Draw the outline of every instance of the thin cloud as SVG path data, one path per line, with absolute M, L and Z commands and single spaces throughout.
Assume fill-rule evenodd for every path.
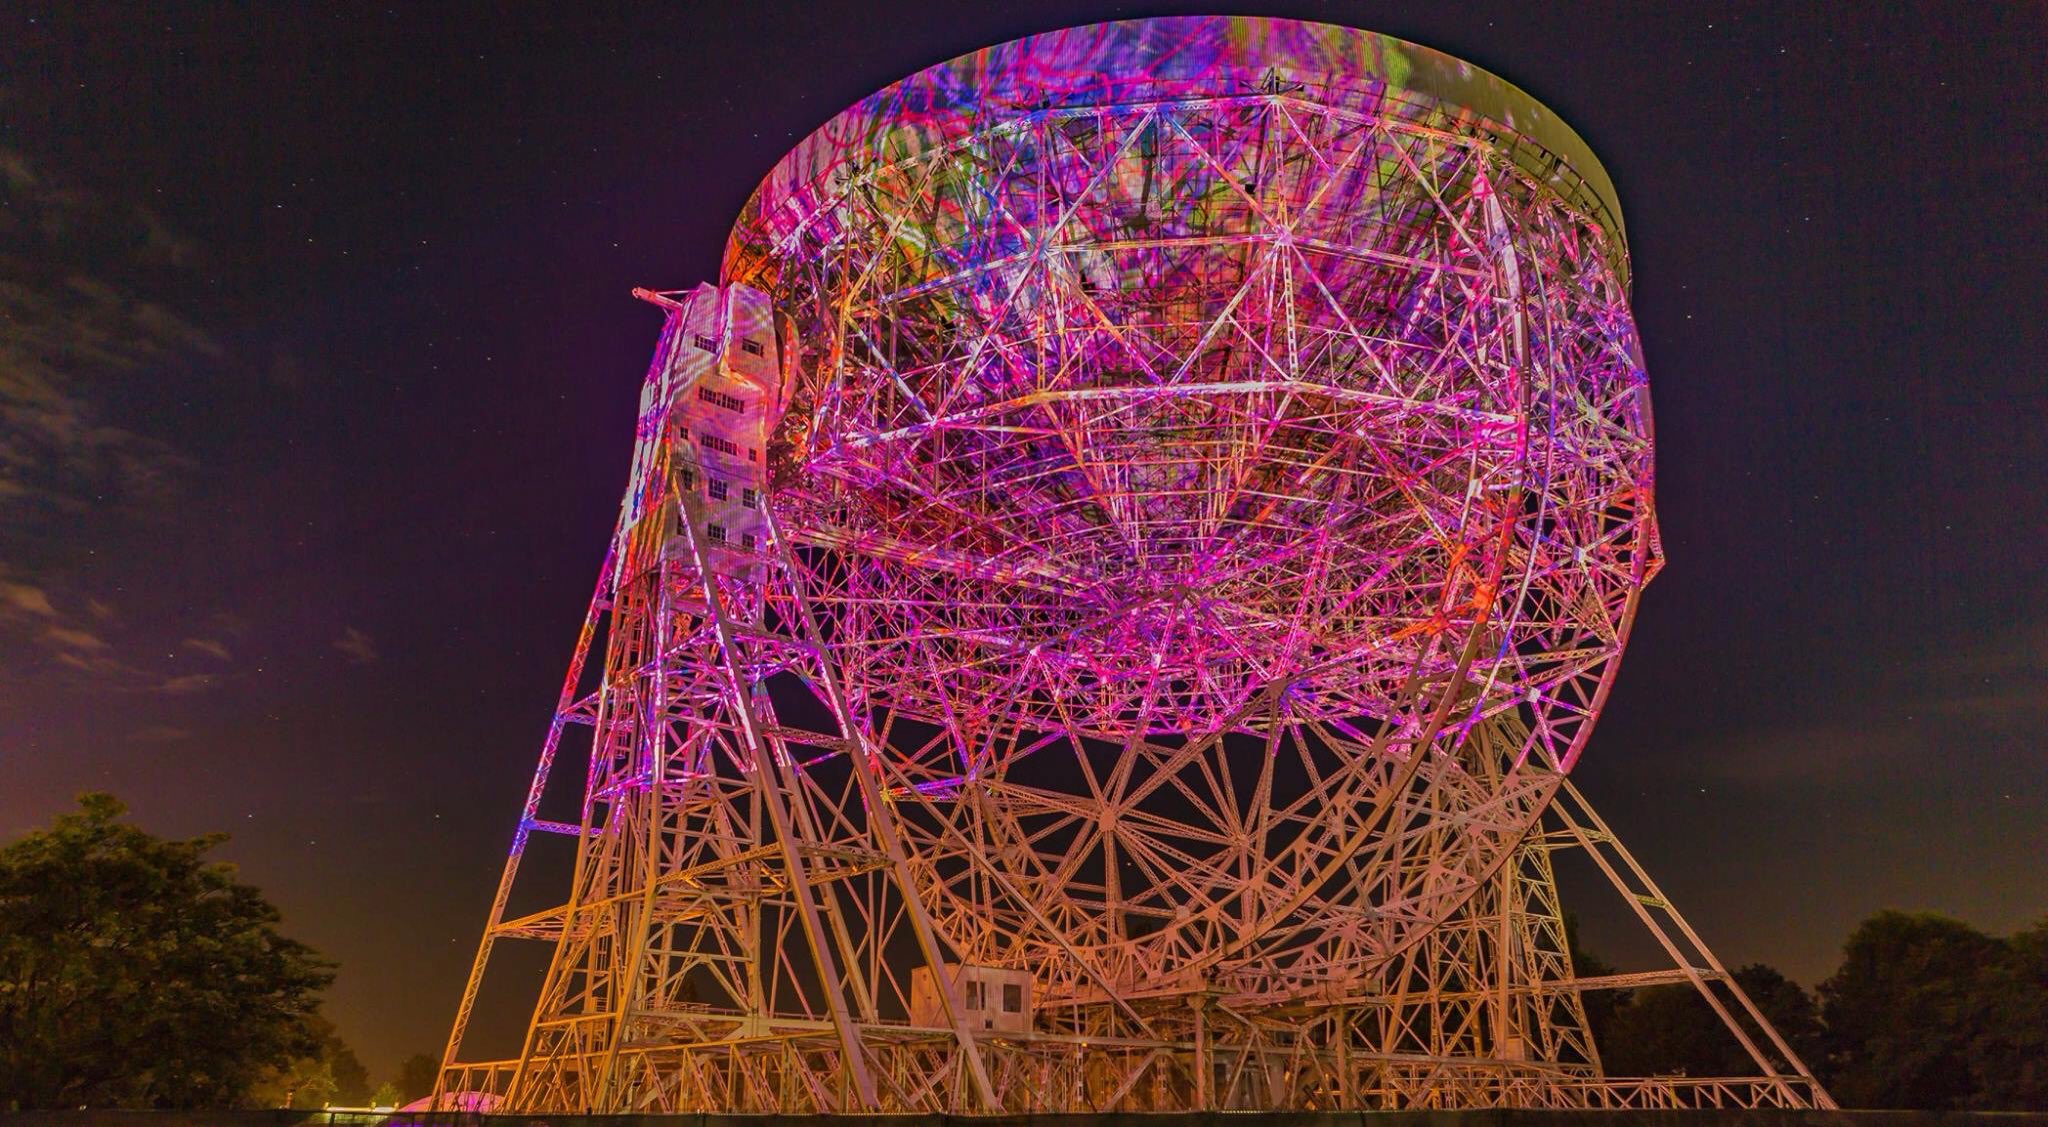
M 40 587 L 18 582 L 0 582 L 0 600 L 16 611 L 45 618 L 54 618 L 57 614 L 47 592 Z
M 190 674 L 165 679 L 155 686 L 155 692 L 173 695 L 182 695 L 206 691 L 219 685 L 219 678 L 211 674 Z
M 2021 622 L 1968 646 L 1955 648 L 1929 664 L 1921 674 L 1924 684 L 1918 695 L 1928 711 L 1983 729 L 2010 731 L 2035 731 L 2048 719 L 2048 622 Z
M 1902 725 L 1821 725 L 1788 730 L 1751 732 L 1730 736 L 1724 742 L 1696 746 L 1670 766 L 1698 777 L 1758 785 L 1818 784 L 1862 777 L 1895 777 L 1912 771 L 1925 749 L 1919 734 Z
M 0 148 L 0 180 L 9 198 L 8 246 L 0 247 L 0 511 L 25 509 L 49 517 L 111 506 L 154 514 L 193 462 L 172 444 L 120 425 L 105 408 L 121 383 L 167 364 L 223 356 L 224 350 L 208 333 L 157 302 L 96 275 L 101 270 L 133 274 L 137 267 L 159 271 L 191 259 L 191 248 L 145 210 L 103 201 L 42 176 L 25 155 Z
M 1870 685 L 1780 724 L 1702 736 L 1685 743 L 1682 755 L 1651 757 L 1645 767 L 1661 774 L 1762 786 L 1841 786 L 1869 780 L 1896 782 L 1942 773 L 1961 747 L 1980 758 L 2007 749 L 2032 747 L 2032 734 L 2048 721 L 2048 623 L 2021 621 L 2004 630 L 1961 639 L 1940 650 L 1941 656 L 1877 678 Z
M 182 641 L 183 646 L 214 658 L 222 662 L 229 662 L 233 660 L 231 652 L 224 643 L 215 640 L 199 638 L 187 638 Z
M 213 690 L 229 679 L 215 674 L 188 674 L 171 676 L 127 662 L 105 650 L 75 649 L 60 649 L 53 655 L 52 664 L 73 689 L 101 694 L 153 694 L 183 696 Z
M 114 604 L 80 589 L 80 519 L 90 516 L 96 527 L 119 521 L 160 530 L 194 482 L 200 465 L 157 417 L 123 413 L 135 385 L 233 373 L 227 352 L 209 332 L 174 308 L 200 260 L 199 248 L 145 208 L 80 190 L 42 169 L 24 152 L 0 146 L 0 321 L 0 520 L 14 557 L 0 564 L 0 652 L 7 658 L 6 689 L 37 680 L 83 693 L 187 694 L 211 688 L 218 680 L 155 666 L 168 640 L 188 631 L 199 634 L 197 650 L 225 663 L 228 633 L 216 626 L 167 626 L 158 634 L 144 621 L 125 626 Z
M 60 625 L 51 625 L 45 629 L 42 636 L 46 641 L 66 649 L 92 651 L 102 651 L 110 648 L 107 642 L 89 631 Z
M 161 680 L 157 675 L 123 661 L 107 653 L 67 649 L 54 654 L 55 665 L 78 675 L 74 680 L 80 686 L 102 691 L 132 692 L 146 690 Z
M 365 632 L 353 626 L 345 627 L 344 633 L 333 644 L 336 649 L 345 655 L 352 664 L 364 665 L 376 662 L 380 655 L 372 638 Z

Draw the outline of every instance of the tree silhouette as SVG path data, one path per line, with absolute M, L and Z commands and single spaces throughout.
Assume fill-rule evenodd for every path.
M 1759 1067 L 1695 987 L 1688 983 L 1642 988 L 1612 1012 L 1601 1047 L 1604 1069 L 1612 1075 L 1684 1075 L 1702 1077 L 1757 1075 Z M 1802 1059 L 1813 1065 L 1822 1050 L 1820 1025 L 1815 1002 L 1802 988 L 1771 966 L 1754 963 L 1732 972 L 1736 981 Z M 1775 1059 L 1780 1055 L 1728 994 L 1719 995 L 1760 1049 Z
M 1989 979 L 1991 1029 L 1981 1032 L 1972 1047 L 1973 1075 L 1979 1089 L 1972 1103 L 1978 1107 L 2015 1110 L 2048 1110 L 2048 919 L 2007 939 L 2006 961 Z
M 2003 940 L 1939 914 L 1886 911 L 1870 917 L 1847 939 L 1841 968 L 1821 986 L 1834 1093 L 1848 1107 L 2048 1109 L 2048 947 L 2048 924 Z
M 120 820 L 126 809 L 109 794 L 88 794 L 50 826 L 0 847 L 0 1108 L 105 1107 L 219 1107 L 234 1104 L 260 1075 L 314 1049 L 316 995 L 332 980 L 331 967 L 307 947 L 278 933 L 279 912 L 254 888 L 235 880 L 232 866 L 204 859 L 226 836 L 215 834 L 183 841 L 160 839 Z
M 371 1096 L 368 1070 L 327 1019 L 316 1014 L 310 1021 L 314 1039 L 312 1051 L 257 1079 L 241 1101 L 250 1107 L 318 1109 L 330 1104 L 361 1107 Z
M 401 1063 L 397 1086 L 400 1101 L 408 1103 L 426 1097 L 432 1093 L 438 1078 L 439 1062 L 437 1058 L 425 1053 L 417 1053 L 408 1057 Z

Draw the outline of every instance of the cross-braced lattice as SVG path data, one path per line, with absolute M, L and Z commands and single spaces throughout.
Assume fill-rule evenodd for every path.
M 1728 977 L 1676 915 L 1649 923 L 1758 1061 L 1754 1079 L 1621 1081 L 1603 1077 L 1579 992 L 1569 964 L 1550 853 L 1582 847 L 1642 904 L 1661 900 L 1565 782 L 1611 684 L 1642 586 L 1658 568 L 1648 404 L 1612 190 L 1580 141 L 1518 90 L 1430 51 L 1345 29 L 1280 21 L 1193 19 L 1106 24 L 1010 43 L 923 72 L 847 111 L 785 159 L 740 216 L 719 287 L 647 296 L 668 318 L 645 392 L 631 485 L 451 1042 L 445 1091 L 489 1091 L 515 1109 L 1080 1111 L 1109 1109 L 1810 1104 L 1827 1098 Z M 551 940 L 554 955 L 518 1058 L 474 1067 L 455 1058 L 493 942 L 502 936 Z M 573 836 L 577 863 L 567 902 L 536 914 L 507 913 L 521 852 L 534 830 Z M 591 736 L 578 823 L 539 818 L 548 774 L 568 731 Z

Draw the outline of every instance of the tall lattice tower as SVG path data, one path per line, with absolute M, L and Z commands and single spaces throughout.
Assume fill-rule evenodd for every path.
M 1351 29 L 1278 20 L 1191 18 L 1112 23 L 1025 38 L 927 69 L 844 111 L 782 159 L 738 217 L 718 285 L 644 296 L 666 317 L 644 390 L 628 490 L 448 1047 L 442 1093 L 519 1110 L 939 1110 L 973 1112 L 1349 1107 L 1826 1105 L 1812 1076 L 1566 781 L 1613 679 L 1642 587 L 1658 568 L 1648 396 L 1627 298 L 1627 252 L 1611 183 L 1582 140 L 1538 103 L 1498 78 L 1424 48 Z M 1581 995 L 1656 982 L 1692 982 L 1756 1063 L 1748 1078 L 1605 1077 Z M 1587 852 L 1672 955 L 1670 970 L 1575 979 L 1553 883 L 1554 852 Z M 553 947 L 519 1056 L 465 1064 L 462 1041 L 491 954 L 512 938 Z M 508 909 L 532 834 L 573 840 L 574 875 L 553 908 Z M 541 802 L 558 761 L 582 770 L 580 818 L 545 821 Z

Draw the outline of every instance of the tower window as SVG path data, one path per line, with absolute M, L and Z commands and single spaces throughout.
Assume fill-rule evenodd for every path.
M 743 339 L 741 343 L 742 351 L 750 355 L 759 356 L 765 356 L 765 349 L 762 343 L 748 339 Z
M 702 386 L 698 386 L 697 395 L 700 400 L 729 411 L 738 412 L 745 411 L 745 402 L 740 397 Z
M 714 337 L 704 334 L 696 334 L 693 338 L 693 343 L 698 349 L 706 351 L 714 351 L 716 347 L 716 342 Z
M 707 539 L 715 544 L 723 544 L 727 542 L 727 531 L 723 525 L 716 523 L 710 523 L 706 525 Z
M 759 495 L 756 489 L 749 487 L 744 487 L 742 491 L 742 502 L 744 506 L 750 509 L 758 508 Z
M 729 495 L 729 483 L 724 480 L 710 477 L 707 481 L 707 493 L 713 500 L 727 500 Z

